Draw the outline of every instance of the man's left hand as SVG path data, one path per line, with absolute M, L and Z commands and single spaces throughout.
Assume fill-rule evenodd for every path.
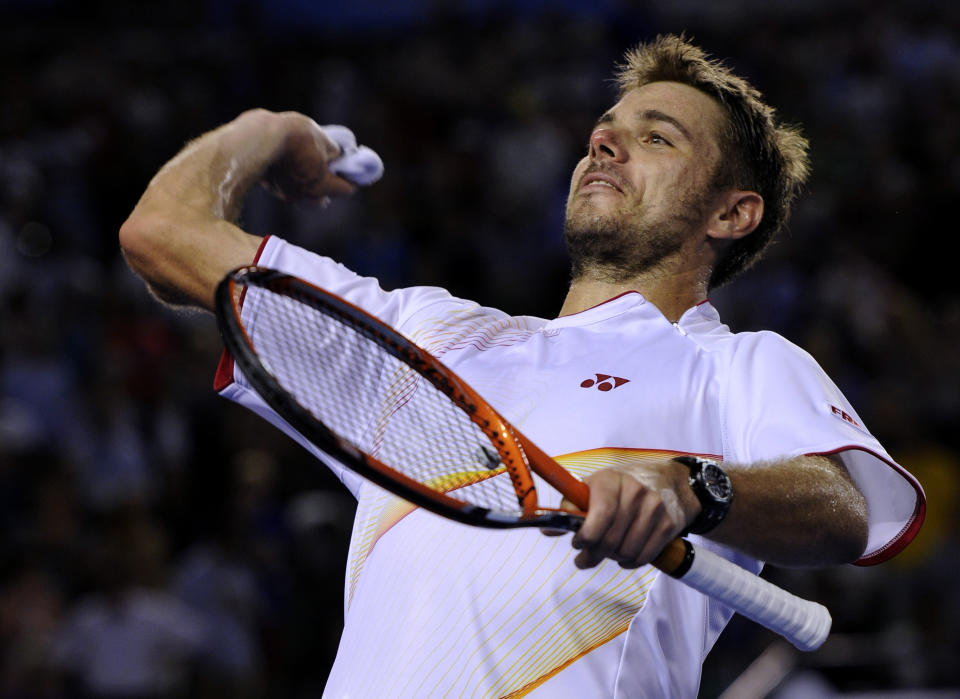
M 572 545 L 580 551 L 574 562 L 580 568 L 592 568 L 607 558 L 617 561 L 623 568 L 635 568 L 653 561 L 668 543 L 675 538 L 693 521 L 700 509 L 700 504 L 688 483 L 689 471 L 683 464 L 671 461 L 658 461 L 651 463 L 622 464 L 599 470 L 584 479 L 590 489 L 589 508 L 583 524 L 573 538 Z M 563 507 L 574 509 L 571 503 L 564 501 Z

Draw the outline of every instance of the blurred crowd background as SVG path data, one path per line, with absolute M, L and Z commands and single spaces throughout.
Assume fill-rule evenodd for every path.
M 385 285 L 432 284 L 512 312 L 553 317 L 563 297 L 568 272 L 559 233 L 568 181 L 595 118 L 613 102 L 612 68 L 627 47 L 658 32 L 684 32 L 752 80 L 788 121 L 801 123 L 812 142 L 814 174 L 787 234 L 761 265 L 712 298 L 734 330 L 774 329 L 813 353 L 888 449 L 924 483 L 930 501 L 926 526 L 910 549 L 881 567 L 766 572 L 778 582 L 827 604 L 835 618 L 834 635 L 819 652 L 792 654 L 767 632 L 739 619 L 728 628 L 706 666 L 702 696 L 716 696 L 737 679 L 739 696 L 826 696 L 894 692 L 956 695 L 960 682 L 960 550 L 957 543 L 960 422 L 960 297 L 953 237 L 960 179 L 960 4 L 931 0 L 674 0 L 659 2 L 494 0 L 456 1 L 173 0 L 155 3 L 0 0 L 0 697 L 314 697 L 320 694 L 341 631 L 343 559 L 353 502 L 337 482 L 276 431 L 213 394 L 211 383 L 221 346 L 211 316 L 160 307 L 126 268 L 116 244 L 116 232 L 154 172 L 190 139 L 252 107 L 304 111 L 323 123 L 346 123 L 384 158 L 387 176 L 373 188 L 325 210 L 279 204 L 261 191 L 251 197 L 243 222 L 254 233 L 275 233 L 340 259 Z

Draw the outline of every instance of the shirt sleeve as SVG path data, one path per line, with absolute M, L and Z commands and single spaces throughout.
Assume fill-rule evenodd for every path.
M 402 332 L 413 315 L 428 307 L 436 307 L 441 312 L 451 312 L 457 308 L 477 307 L 475 303 L 454 297 L 446 290 L 438 287 L 418 286 L 386 291 L 381 288 L 377 279 L 359 275 L 332 259 L 291 244 L 277 237 L 270 237 L 264 245 L 256 264 L 299 277 L 343 298 L 373 315 L 388 325 Z
M 868 544 L 858 564 L 871 565 L 887 560 L 905 547 L 917 533 L 924 518 L 925 502 L 923 490 L 915 478 L 895 462 L 872 434 L 840 391 L 811 356 L 775 333 L 743 333 L 733 352 L 730 374 L 722 401 L 724 457 L 734 463 L 746 464 L 813 454 L 835 454 L 840 456 L 867 502 L 869 523 Z

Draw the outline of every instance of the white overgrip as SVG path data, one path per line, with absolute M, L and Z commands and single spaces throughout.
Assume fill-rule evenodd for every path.
M 729 606 L 742 615 L 781 635 L 799 649 L 805 651 L 815 650 L 824 642 L 829 634 L 832 622 L 829 611 L 820 604 L 800 598 L 706 549 L 701 547 L 695 549 L 692 564 L 687 572 L 679 578 L 685 584 Z

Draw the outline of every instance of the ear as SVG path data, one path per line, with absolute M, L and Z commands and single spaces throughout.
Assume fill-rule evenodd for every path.
M 762 198 L 756 191 L 730 190 L 719 195 L 716 206 L 712 215 L 706 232 L 709 237 L 718 240 L 735 240 L 743 237 L 753 232 L 760 223 L 764 209 L 764 203 Z

